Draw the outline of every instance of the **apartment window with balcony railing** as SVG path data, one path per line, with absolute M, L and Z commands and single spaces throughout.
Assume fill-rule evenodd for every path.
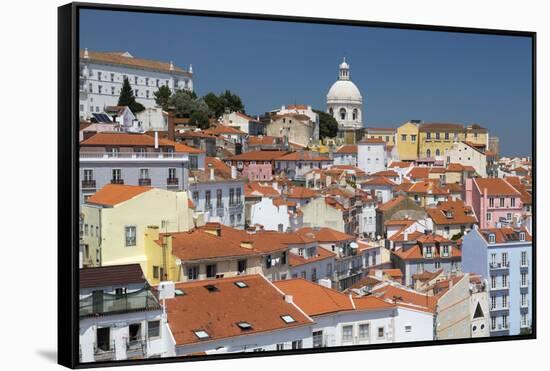
M 496 296 L 491 296 L 491 309 L 496 309 Z
M 521 254 L 521 266 L 523 266 L 523 267 L 527 266 L 527 253 L 526 251 L 522 251 Z
M 493 316 L 491 318 L 491 330 L 496 330 L 497 324 L 497 318 Z
M 150 172 L 148 168 L 143 168 L 139 169 L 139 185 L 142 186 L 149 186 L 151 185 Z
M 501 255 L 502 265 L 506 267 L 507 265 L 508 267 L 508 254 L 506 253 L 502 253 Z
M 108 157 L 114 158 L 118 157 L 120 150 L 120 148 L 116 147 L 109 147 L 111 148 L 107 148 L 107 151 Z
M 146 148 L 140 147 L 138 147 L 134 149 L 134 154 L 135 152 L 136 157 L 145 157 L 146 155 Z
M 508 329 L 509 327 L 508 319 L 508 315 L 503 315 L 502 318 L 502 328 L 504 329 Z
M 242 204 L 241 203 L 241 199 L 242 193 L 241 188 L 236 188 L 236 198 L 235 203 L 238 205 Z
M 491 256 L 491 264 L 494 264 L 492 265 L 496 264 L 496 253 L 492 253 Z
M 528 286 L 527 285 L 528 281 L 527 277 L 527 273 L 521 273 L 521 279 L 520 283 L 522 287 Z
M 526 313 L 522 313 L 521 317 L 521 321 L 520 323 L 521 327 L 525 327 L 529 326 L 529 322 L 528 317 Z
M 506 295 L 504 295 L 501 298 L 501 302 L 503 310 L 504 309 L 508 308 L 508 296 Z
M 497 281 L 496 276 L 492 275 L 491 278 L 491 288 L 494 289 L 495 289 L 497 285 Z
M 120 169 L 112 169 L 112 178 L 111 183 L 116 184 L 123 184 L 122 175 L 122 170 Z
M 525 294 L 521 294 L 521 305 L 522 307 L 526 307 L 527 305 L 527 294 L 523 293 Z
M 502 275 L 502 288 L 508 288 L 508 275 L 504 274 L 506 275 Z

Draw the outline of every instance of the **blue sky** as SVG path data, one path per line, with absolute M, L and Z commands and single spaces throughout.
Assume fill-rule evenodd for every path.
M 365 27 L 231 19 L 159 14 L 82 10 L 80 25 L 80 46 L 99 51 L 125 50 L 140 58 L 170 61 L 183 68 L 193 65 L 195 90 L 199 95 L 228 89 L 240 95 L 249 114 L 259 114 L 286 104 L 301 103 L 325 110 L 326 93 L 338 75 L 338 66 L 344 55 L 351 68 L 351 78 L 360 89 L 364 100 L 364 127 L 396 127 L 410 119 L 420 119 L 429 122 L 477 123 L 490 129 L 491 134 L 499 136 L 502 155 L 531 155 L 531 40 L 523 37 L 463 34 L 442 32 L 401 30 Z

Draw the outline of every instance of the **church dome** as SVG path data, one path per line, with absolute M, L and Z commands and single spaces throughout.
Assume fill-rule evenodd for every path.
M 337 80 L 331 87 L 328 92 L 327 97 L 327 103 L 334 102 L 343 101 L 351 103 L 362 103 L 362 97 L 360 92 L 356 85 L 352 81 L 348 80 Z

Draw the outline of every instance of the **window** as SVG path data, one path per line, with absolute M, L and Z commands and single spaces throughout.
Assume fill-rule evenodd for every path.
M 199 199 L 199 191 L 193 191 L 192 196 L 193 201 L 197 202 Z
M 314 331 L 313 333 L 312 331 L 313 344 L 313 348 L 319 348 L 323 346 L 323 332 L 321 331 Z
M 525 241 L 525 232 L 520 232 L 519 235 L 519 240 L 521 241 Z M 523 251 L 522 254 L 524 253 Z
M 136 86 L 138 83 L 138 76 L 134 76 L 134 82 Z
M 139 97 L 139 89 L 135 89 L 135 94 L 134 92 L 135 97 Z
M 500 304 L 502 304 L 502 308 L 508 308 L 508 297 L 507 295 L 503 295 L 501 298 L 502 303 Z
M 411 136 L 411 140 L 412 142 L 416 142 L 417 135 L 412 134 Z
M 327 275 L 329 278 L 332 274 L 332 263 L 327 263 Z
M 157 266 L 153 266 L 153 278 L 158 279 L 159 277 L 159 267 Z
M 401 136 L 401 140 L 405 142 L 407 139 L 407 135 L 406 134 L 402 134 Z
M 217 272 L 217 268 L 216 264 L 208 264 L 210 265 L 206 265 L 206 276 L 207 278 L 211 278 L 215 277 Z
M 188 280 L 194 280 L 198 279 L 199 273 L 199 266 L 192 266 L 187 269 L 187 276 Z
M 292 349 L 302 349 L 303 345 L 303 341 L 301 340 L 297 340 L 292 342 Z
M 368 324 L 360 324 L 359 327 L 359 333 L 358 335 L 360 339 L 364 340 L 369 338 L 370 336 L 370 325 Z
M 247 288 L 248 286 L 245 282 L 241 281 L 237 281 L 234 283 L 237 287 L 242 288 Z
M 496 296 L 491 296 L 491 309 L 496 309 Z
M 217 208 L 221 208 L 223 207 L 222 196 L 222 189 L 217 189 L 216 192 L 216 206 Z
M 233 226 L 235 223 L 235 216 L 236 215 L 232 214 L 230 216 L 230 224 Z
M 317 281 L 317 272 L 316 268 L 312 268 L 311 277 L 311 281 L 313 281 L 313 282 Z
M 141 168 L 143 169 L 139 169 L 140 179 L 150 179 L 149 174 L 149 169 L 147 168 Z
M 208 339 L 210 337 L 208 333 L 206 331 L 202 330 L 196 330 L 198 331 L 194 331 L 195 336 L 200 340 Z
M 491 277 L 491 288 L 494 288 L 492 289 L 496 288 L 496 277 L 497 276 L 493 275 Z
M 486 218 L 488 222 L 489 220 L 489 223 L 492 219 L 492 213 L 488 212 L 486 215 Z
M 149 84 L 149 78 L 145 78 L 145 85 L 148 86 Z
M 504 253 L 501 254 L 502 265 L 504 266 L 508 266 L 508 254 L 504 252 Z
M 412 325 L 405 325 L 405 327 L 404 328 L 406 333 L 408 333 L 412 332 Z
M 443 247 L 442 245 L 442 256 L 446 257 L 449 256 L 449 247 L 448 245 L 444 245 Z
M 507 288 L 508 286 L 508 275 L 504 274 L 506 275 L 502 275 L 502 286 L 503 288 Z
M 156 87 L 159 87 L 159 83 L 160 83 L 159 79 L 156 79 Z
M 236 197 L 235 204 L 240 205 L 241 203 L 241 197 L 242 193 L 240 192 L 242 192 L 241 188 L 236 188 Z
M 354 121 L 357 120 L 358 116 L 358 112 L 357 109 L 354 109 L 352 114 L 352 118 Z
M 508 315 L 503 315 L 502 318 L 502 325 L 504 329 L 508 329 L 509 326 L 508 321 Z
M 441 262 L 439 261 L 435 261 L 434 264 L 434 268 L 436 269 L 440 269 L 441 267 Z
M 436 140 L 439 140 L 440 138 L 440 133 L 438 132 L 436 132 L 435 136 Z
M 252 329 L 252 325 L 250 323 L 246 322 L 242 321 L 244 322 L 239 322 L 236 324 L 240 329 L 244 331 L 248 331 Z
M 521 286 L 523 286 L 523 287 L 527 286 L 527 273 L 523 273 L 525 272 L 521 273 Z
M 284 315 L 280 317 L 282 318 L 281 319 L 287 324 L 292 323 L 297 321 L 290 315 Z
M 285 346 L 285 344 L 283 343 L 280 343 L 276 344 L 276 350 L 279 351 L 284 350 Z
M 86 236 L 90 233 L 89 232 L 88 224 L 85 224 L 84 227 L 84 233 Z
M 160 321 L 158 320 L 154 321 L 148 321 L 148 337 L 150 338 L 159 337 L 160 335 Z
M 168 178 L 171 179 L 175 179 L 176 177 L 176 168 L 169 168 L 168 171 Z
M 507 221 L 511 221 L 512 219 L 512 213 L 507 213 L 506 215 L 506 219 Z
M 114 82 L 115 76 L 113 72 L 112 74 L 111 72 L 110 77 L 111 82 Z
M 491 329 L 494 330 L 496 329 L 496 317 L 493 317 L 492 315 L 491 320 Z
M 237 261 L 237 267 L 238 273 L 245 273 L 247 269 L 247 261 L 246 259 L 242 259 Z
M 491 197 L 489 199 L 489 207 L 493 208 L 494 206 L 494 199 L 495 198 Z
M 431 138 L 431 134 L 432 133 L 428 132 L 426 134 L 426 139 L 430 140 Z
M 431 156 L 431 150 L 429 149 L 427 149 L 426 153 L 426 157 L 430 158 Z
M 211 192 L 212 191 L 209 190 L 205 191 L 205 205 L 206 209 L 210 209 L 211 207 Z
M 527 294 L 521 294 L 521 306 L 523 307 L 527 306 Z
M 527 266 L 527 253 L 526 251 L 522 251 L 521 254 L 521 266 Z
M 449 133 L 447 132 L 445 132 L 445 137 L 444 135 L 445 140 L 449 140 Z
M 230 188 L 229 193 L 229 205 L 232 206 L 235 204 L 235 192 L 234 188 Z
M 345 120 L 346 118 L 346 110 L 345 108 L 341 108 L 339 111 L 340 117 L 341 120 Z
M 496 253 L 492 253 L 491 256 L 491 264 L 496 264 Z
M 384 338 L 385 336 L 385 331 L 384 327 L 378 327 L 377 332 L 377 337 L 380 338 Z
M 125 226 L 125 246 L 135 246 L 136 244 L 136 226 Z
M 505 198 L 503 197 L 501 197 L 499 201 L 499 205 L 501 208 L 505 207 Z
M 92 181 L 93 179 L 93 170 L 91 169 L 84 169 L 83 172 L 83 180 L 86 181 Z
M 112 179 L 114 182 L 118 182 L 121 181 L 122 178 L 121 173 L 121 169 L 112 169 Z
M 113 85 L 111 88 L 111 95 L 115 95 L 115 88 Z
M 515 207 L 515 199 L 513 196 L 510 200 L 510 205 L 511 207 Z
M 351 342 L 353 338 L 353 326 L 349 325 L 347 325 L 342 327 L 342 342 Z
M 98 76 L 98 80 L 101 81 L 102 77 L 102 72 L 98 71 L 97 76 Z

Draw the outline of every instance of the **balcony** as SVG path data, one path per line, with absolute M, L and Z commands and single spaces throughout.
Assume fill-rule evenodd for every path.
M 96 180 L 82 180 L 81 185 L 81 189 L 84 190 L 88 190 L 95 191 L 96 187 Z
M 127 340 L 126 347 L 126 357 L 129 358 L 134 359 L 138 359 L 145 358 L 146 356 L 147 343 L 146 343 L 145 339 L 135 339 L 131 340 Z
M 525 288 L 529 287 L 529 280 L 527 279 L 523 280 L 520 280 L 520 288 Z
M 167 185 L 169 188 L 173 187 L 177 187 L 179 183 L 179 178 L 173 178 L 169 177 L 168 179 L 167 177 Z
M 493 262 L 489 263 L 489 266 L 490 270 L 498 270 L 505 269 L 503 270 L 509 269 L 509 267 L 510 263 L 507 261 L 505 262 Z
M 522 328 L 526 328 L 530 327 L 530 321 L 526 319 L 527 320 L 524 320 L 520 321 L 520 327 Z
M 151 186 L 151 179 L 149 178 L 141 178 L 137 180 L 139 181 L 138 182 L 139 186 Z
M 115 348 L 115 341 L 112 341 L 108 344 L 100 344 L 99 347 L 97 343 L 94 343 L 94 361 L 105 361 L 114 360 L 116 351 Z
M 523 308 L 528 308 L 529 304 L 529 300 L 527 299 L 520 302 L 520 307 Z
M 122 179 L 111 179 L 111 184 L 124 184 L 124 180 Z
M 529 264 L 529 260 L 527 259 L 525 260 L 520 262 L 520 267 L 523 268 L 528 268 Z
M 146 289 L 145 290 L 118 296 L 107 294 L 99 295 L 99 297 L 95 295 L 91 295 L 85 298 L 80 299 L 79 304 L 79 315 L 81 318 L 86 317 L 92 317 L 102 315 L 108 315 L 117 314 L 140 311 L 160 310 L 161 308 L 156 298 L 151 291 Z

